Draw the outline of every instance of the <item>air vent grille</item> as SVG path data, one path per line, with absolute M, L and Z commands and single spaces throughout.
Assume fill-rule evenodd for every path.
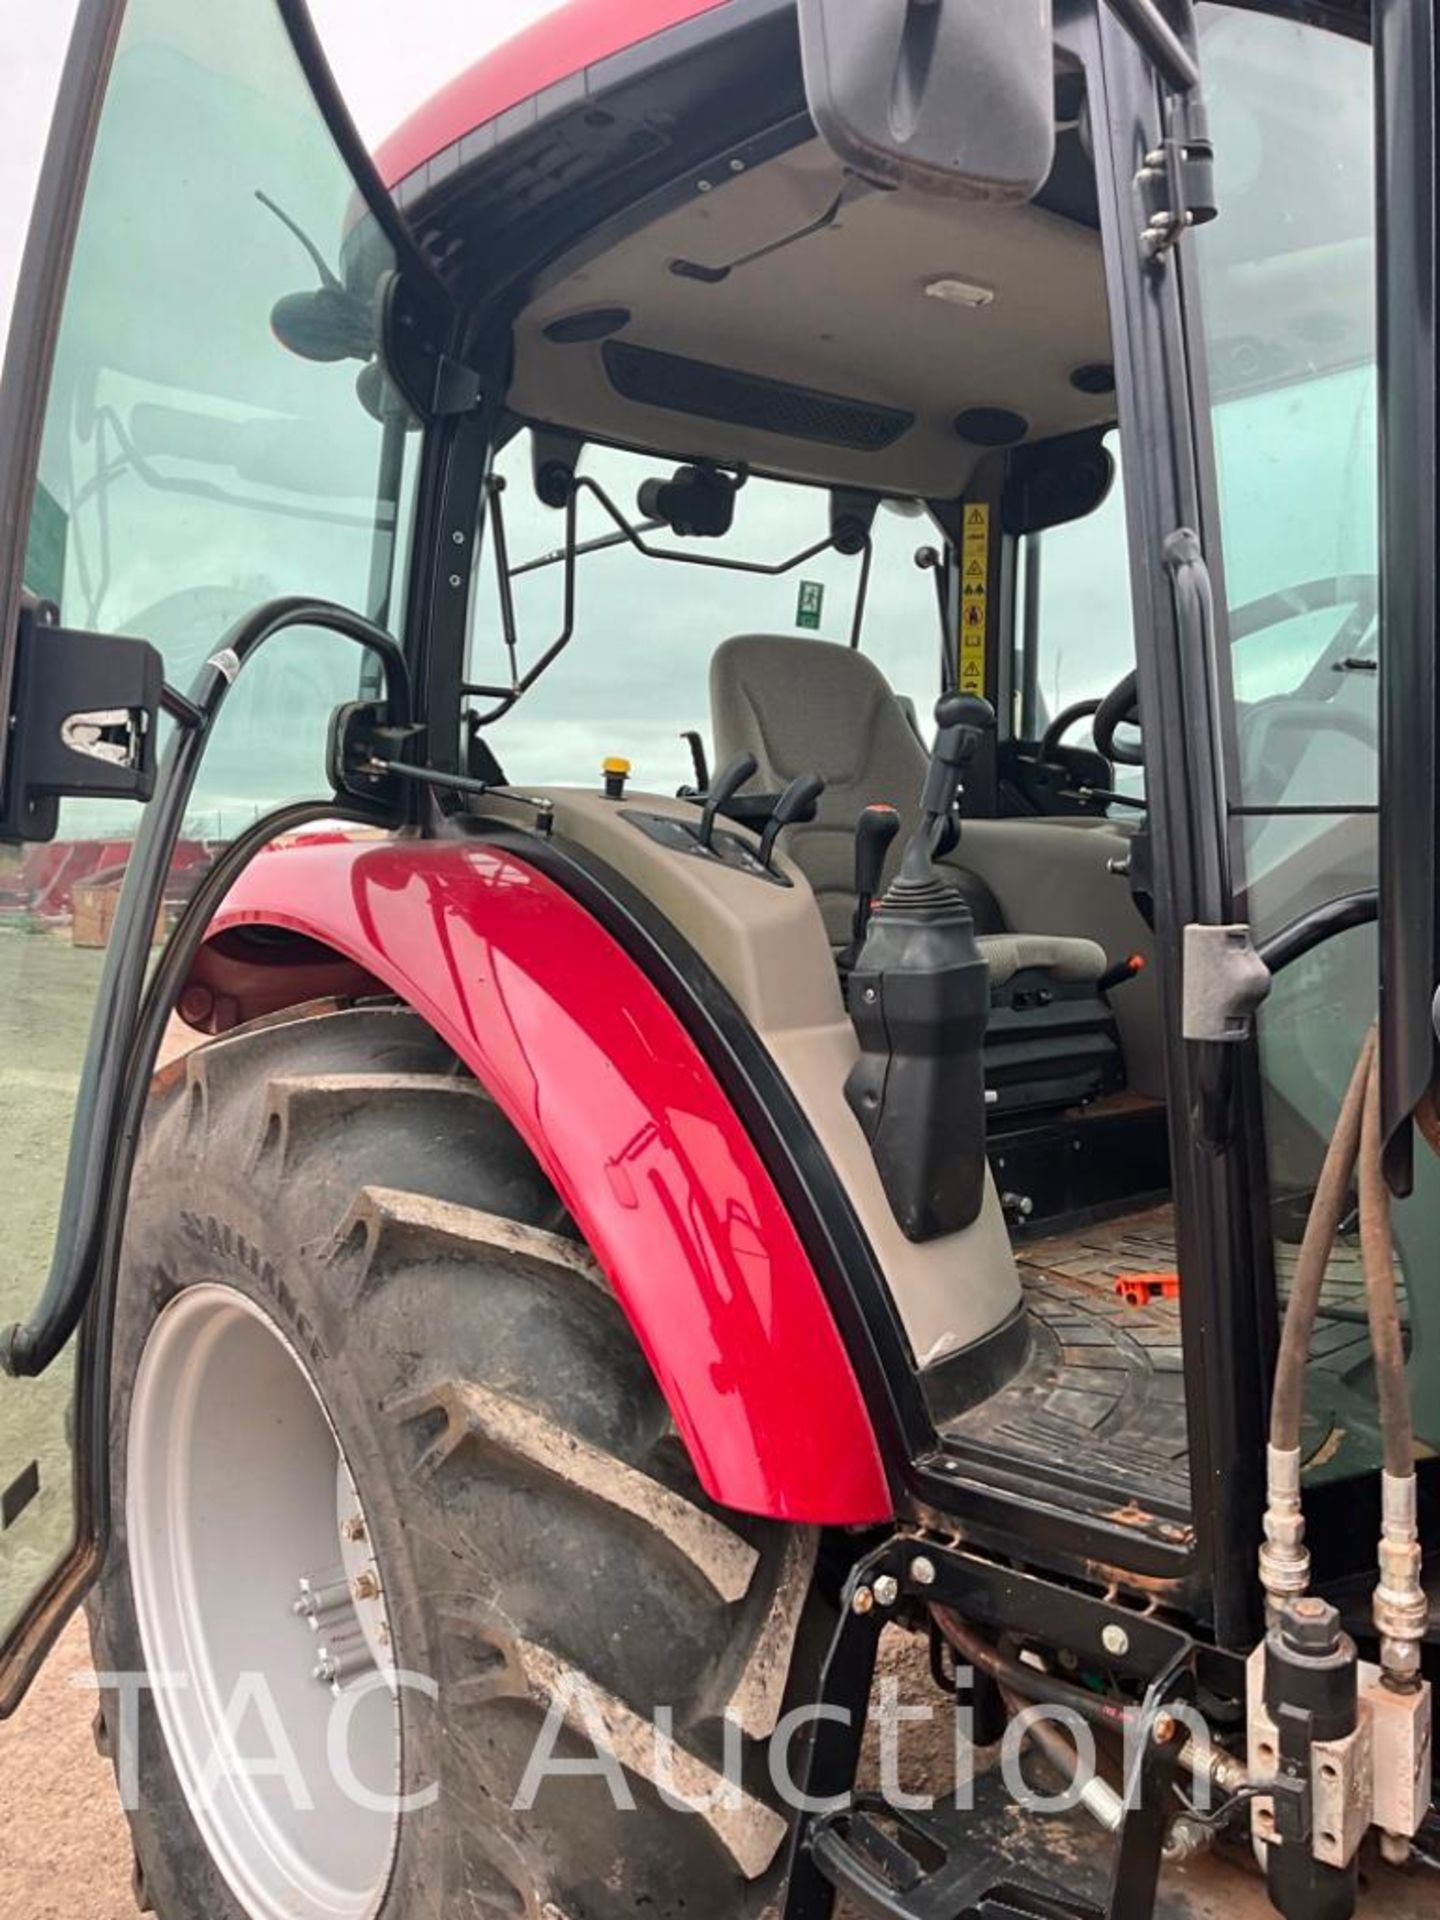
M 610 340 L 602 350 L 606 372 L 615 390 L 626 400 L 726 424 L 866 452 L 880 452 L 894 445 L 914 423 L 914 413 L 878 406 L 622 342 Z

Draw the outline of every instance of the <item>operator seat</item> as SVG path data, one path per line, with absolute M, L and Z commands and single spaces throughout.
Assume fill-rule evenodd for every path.
M 746 635 L 725 640 L 712 658 L 710 686 L 716 764 L 721 766 L 745 750 L 755 755 L 759 771 L 750 784 L 757 791 L 779 791 L 801 772 L 818 772 L 827 783 L 813 823 L 788 828 L 786 849 L 814 887 L 832 946 L 842 947 L 849 938 L 854 907 L 855 831 L 865 806 L 885 801 L 899 809 L 903 825 L 890 854 L 884 880 L 891 880 L 919 813 L 928 753 L 880 668 L 863 653 L 835 643 L 784 636 Z M 1094 941 L 1012 933 L 984 880 L 965 870 L 963 833 L 959 848 L 947 861 L 971 909 L 997 987 L 1022 969 L 1045 968 L 1064 981 L 1098 981 L 1108 965 L 1104 952 Z

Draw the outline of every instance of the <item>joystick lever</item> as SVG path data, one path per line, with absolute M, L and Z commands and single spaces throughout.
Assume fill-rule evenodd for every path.
M 768 871 L 772 869 L 772 859 L 776 843 L 781 832 L 791 825 L 808 823 L 814 819 L 818 802 L 825 789 L 825 781 L 817 774 L 803 774 L 792 781 L 781 796 L 762 834 L 759 852 L 760 862 Z
M 723 810 L 734 798 L 742 786 L 757 772 L 758 764 L 755 755 L 743 751 L 719 773 L 707 795 L 697 835 L 699 846 L 707 852 L 711 851 L 713 838 L 718 820 Z
M 900 829 L 901 819 L 898 810 L 887 803 L 869 805 L 861 812 L 856 830 L 854 889 L 856 900 L 848 958 L 852 964 L 863 945 L 875 897 L 879 890 L 887 854 Z
M 960 793 L 963 775 L 977 755 L 987 735 L 994 731 L 997 717 L 989 702 L 977 696 L 951 693 L 942 697 L 935 708 L 937 732 L 921 803 L 927 830 L 932 837 L 937 827 L 951 818 Z

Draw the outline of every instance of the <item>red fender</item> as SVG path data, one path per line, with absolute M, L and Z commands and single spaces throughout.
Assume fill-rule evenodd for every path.
M 602 1266 L 641 1343 L 708 1494 L 720 1504 L 793 1523 L 874 1524 L 895 1512 L 872 1423 L 832 1313 L 784 1203 L 724 1091 L 669 1003 L 618 943 L 562 889 L 509 852 L 471 843 L 349 843 L 277 847 L 254 860 L 229 895 L 211 934 L 255 923 L 294 931 L 345 956 L 415 1008 L 487 1087 L 545 1170 Z

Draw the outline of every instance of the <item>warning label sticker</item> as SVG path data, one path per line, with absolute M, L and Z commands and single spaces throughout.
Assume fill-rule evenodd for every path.
M 990 539 L 990 507 L 986 504 L 967 504 L 963 509 L 963 533 L 960 569 L 962 586 L 957 683 L 960 693 L 984 696 L 986 689 Z

